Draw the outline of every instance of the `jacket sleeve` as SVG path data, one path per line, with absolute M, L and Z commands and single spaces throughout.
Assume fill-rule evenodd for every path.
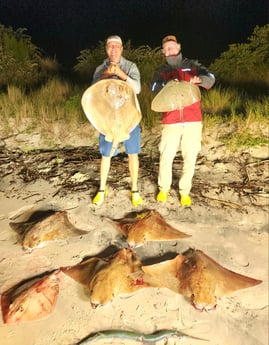
M 201 78 L 202 82 L 198 85 L 201 87 L 206 88 L 204 89 L 209 89 L 213 86 L 215 82 L 215 78 L 214 74 L 210 73 L 207 69 L 206 67 L 201 64 L 196 60 L 192 60 L 192 66 L 196 71 L 196 75 Z
M 141 90 L 141 87 L 140 74 L 139 70 L 135 63 L 131 63 L 128 70 L 125 72 L 127 75 L 128 76 L 126 81 L 133 89 L 135 93 L 135 94 L 139 94 Z
M 151 84 L 151 91 L 155 94 L 157 94 L 165 85 L 167 81 L 167 80 L 164 79 L 163 74 L 162 74 L 160 69 L 157 69 L 154 74 Z
M 99 81 L 101 79 L 101 75 L 103 74 L 107 67 L 105 63 L 104 63 L 100 65 L 95 69 L 94 75 L 93 73 L 92 85 Z

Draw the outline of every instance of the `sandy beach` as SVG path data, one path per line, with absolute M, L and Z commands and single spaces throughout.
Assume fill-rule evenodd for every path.
M 30 135 L 23 131 L 12 136 L 1 138 L 0 235 L 0 293 L 2 294 L 16 284 L 26 279 L 81 262 L 85 257 L 96 256 L 110 246 L 121 246 L 118 229 L 102 217 L 121 218 L 130 212 L 151 209 L 157 210 L 170 225 L 192 236 L 179 241 L 149 242 L 134 250 L 139 258 L 158 257 L 166 253 L 181 253 L 191 247 L 201 250 L 223 266 L 233 271 L 262 281 L 262 283 L 250 288 L 240 290 L 219 299 L 215 310 L 208 312 L 200 312 L 193 308 L 189 299 L 166 288 L 147 288 L 130 295 L 116 296 L 110 304 L 93 308 L 82 286 L 62 272 L 59 273 L 60 289 L 55 308 L 47 318 L 41 320 L 16 324 L 5 324 L 0 320 L 0 336 L 2 345 L 68 345 L 75 344 L 88 335 L 99 331 L 121 329 L 149 334 L 162 329 L 171 329 L 183 332 L 186 336 L 161 340 L 155 344 L 268 345 L 268 219 L 269 211 L 268 166 L 268 147 L 260 147 L 233 152 L 217 139 L 218 134 L 223 128 L 204 130 L 203 147 L 199 157 L 191 195 L 193 200 L 192 208 L 182 208 L 179 203 L 177 182 L 182 166 L 180 156 L 175 160 L 174 179 L 169 199 L 166 204 L 158 204 L 155 200 L 157 189 L 159 128 L 143 131 L 139 187 L 144 200 L 143 206 L 133 207 L 130 200 L 129 181 L 126 156 L 122 152 L 117 158 L 113 158 L 108 183 L 109 195 L 102 206 L 96 206 L 91 203 L 98 186 L 99 153 L 96 132 L 90 125 L 76 131 L 57 130 L 54 149 L 49 149 L 44 140 L 37 132 Z M 63 240 L 47 242 L 42 248 L 35 248 L 30 252 L 23 250 L 15 232 L 8 223 L 22 221 L 27 213 L 41 209 L 55 209 L 66 210 L 70 221 L 79 229 L 87 231 L 85 235 Z M 97 341 L 96 344 L 138 344 L 131 340 L 111 339 Z M 208 340 L 194 339 L 186 335 Z

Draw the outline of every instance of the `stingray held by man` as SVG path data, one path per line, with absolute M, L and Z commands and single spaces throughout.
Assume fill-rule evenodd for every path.
M 151 105 L 151 110 L 158 112 L 166 112 L 176 110 L 183 110 L 184 107 L 191 105 L 201 100 L 201 95 L 199 87 L 189 82 L 176 80 L 170 80 L 153 99 Z
M 91 123 L 101 134 L 105 135 L 106 141 L 113 142 L 112 147 L 111 154 L 112 156 L 119 143 L 130 138 L 130 133 L 139 123 L 142 117 L 140 110 L 138 101 L 132 87 L 126 82 L 115 79 L 103 79 L 89 87 L 83 94 L 81 101 L 82 107 L 86 116 Z

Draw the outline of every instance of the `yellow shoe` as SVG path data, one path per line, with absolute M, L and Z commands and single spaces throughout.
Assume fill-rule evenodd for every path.
M 101 205 L 104 201 L 106 197 L 108 194 L 108 190 L 106 189 L 104 190 L 99 190 L 95 197 L 94 196 L 93 203 L 96 205 Z
M 158 202 L 162 202 L 165 203 L 167 201 L 168 197 L 168 195 L 169 191 L 161 190 L 160 190 L 158 194 L 156 199 L 157 199 Z
M 180 202 L 183 207 L 186 206 L 186 207 L 191 206 L 192 202 L 191 197 L 188 195 L 183 195 L 183 193 L 180 197 Z
M 132 203 L 134 206 L 138 206 L 142 204 L 143 204 L 143 200 L 138 191 L 131 191 L 131 197 Z

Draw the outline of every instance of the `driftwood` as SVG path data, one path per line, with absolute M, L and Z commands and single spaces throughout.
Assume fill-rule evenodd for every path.
M 100 155 L 97 147 L 77 147 L 75 148 L 36 150 L 25 152 L 14 150 L 10 151 L 6 149 L 0 150 L 0 180 L 9 175 L 16 176 L 25 183 L 29 183 L 41 179 L 48 181 L 55 185 L 56 179 L 58 188 L 54 195 L 58 194 L 63 195 L 74 192 L 85 191 L 94 194 L 99 184 L 99 173 Z M 221 183 L 215 183 L 211 180 L 206 180 L 199 174 L 199 170 L 194 174 L 192 194 L 201 202 L 219 207 L 228 207 L 240 209 L 247 205 L 260 206 L 259 200 L 269 199 L 269 179 L 268 175 L 269 165 L 269 159 L 246 163 L 243 159 L 236 162 L 228 161 L 221 163 L 234 163 L 238 168 L 238 174 L 240 174 L 240 181 L 237 180 L 232 182 L 223 180 Z M 128 159 L 125 153 L 121 153 L 114 157 L 111 166 L 111 172 L 108 183 L 113 188 L 117 190 L 129 189 L 129 183 L 127 177 L 129 177 L 128 164 Z M 157 187 L 157 179 L 158 173 L 159 157 L 150 155 L 143 152 L 140 156 L 140 178 L 141 184 L 148 180 Z M 177 190 L 177 182 L 182 170 L 182 159 L 179 154 L 174 161 L 174 179 L 172 189 Z M 240 203 L 225 199 L 225 190 L 231 190 L 238 196 L 241 201 Z M 199 156 L 197 163 L 198 166 L 202 166 L 207 161 L 206 157 Z

